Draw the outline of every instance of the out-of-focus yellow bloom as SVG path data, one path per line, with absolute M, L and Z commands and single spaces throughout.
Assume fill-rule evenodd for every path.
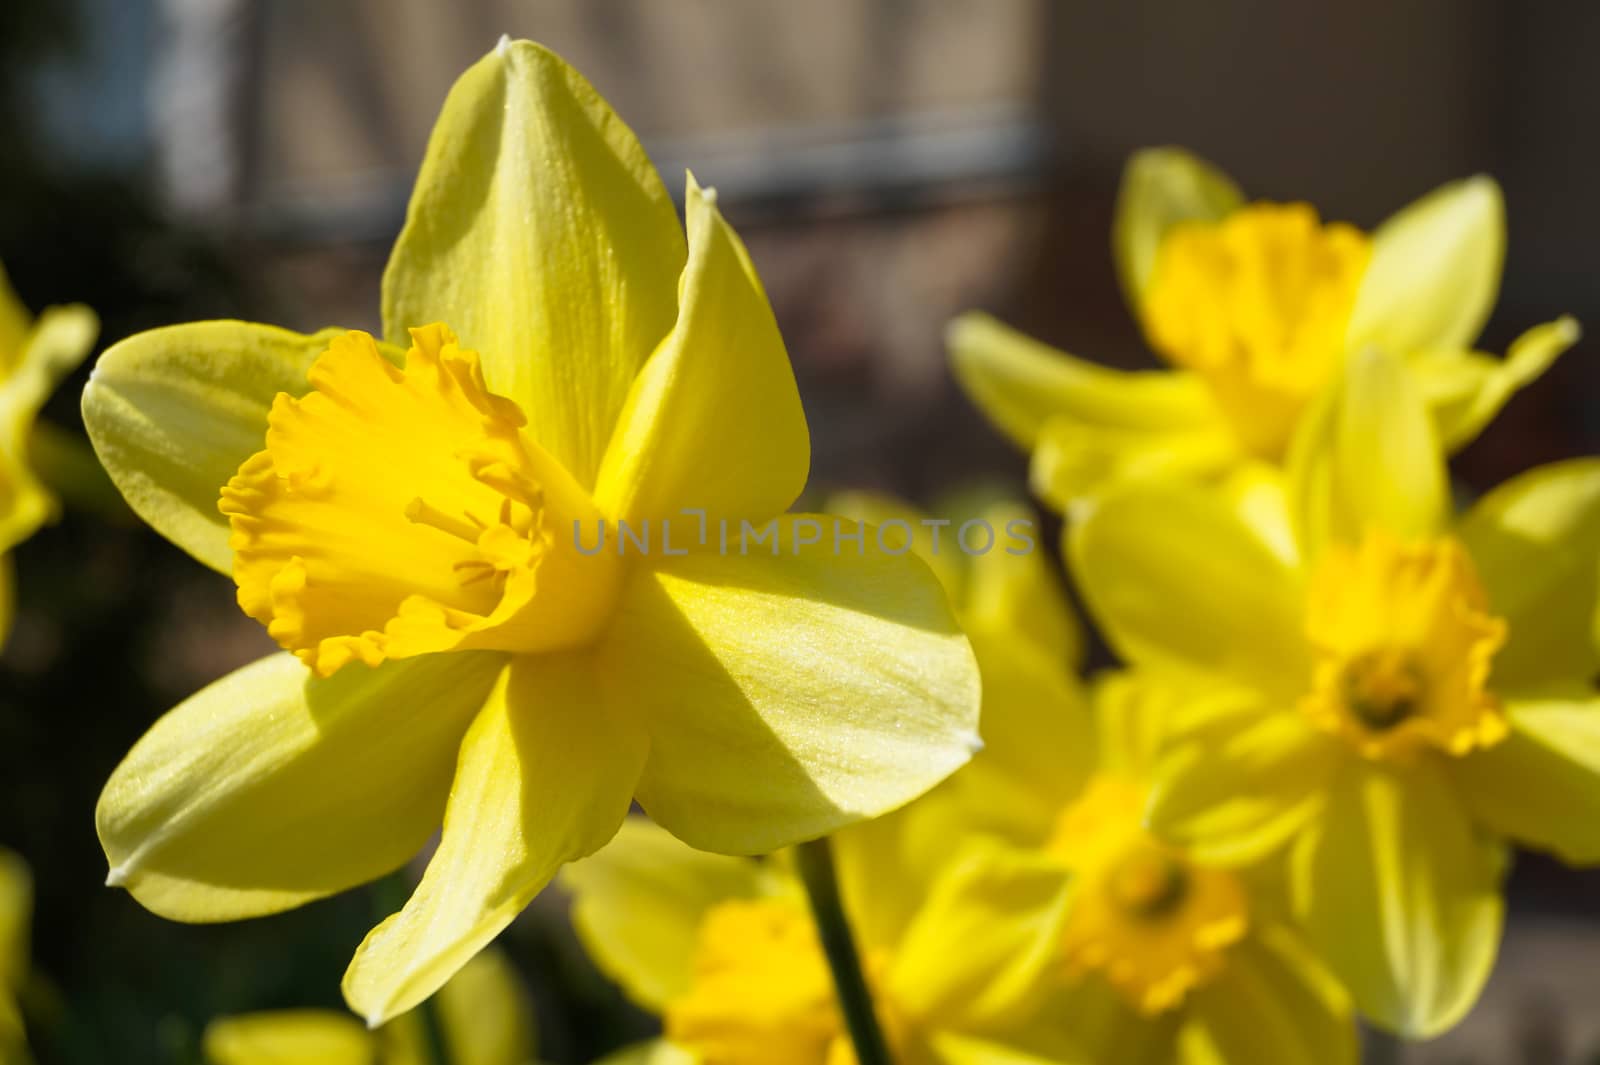
M 31 874 L 25 862 L 15 853 L 0 846 L 0 1065 L 26 1065 L 30 1060 L 18 997 L 28 976 L 30 931 L 33 903 L 33 887 Z
M 403 1014 L 372 1032 L 348 1015 L 324 1010 L 282 1010 L 219 1018 L 206 1028 L 202 1050 L 211 1065 L 431 1065 L 423 1019 L 414 1012 Z M 535 1022 L 526 990 L 506 956 L 491 948 L 476 955 L 440 989 L 433 1001 L 439 1021 L 440 1035 L 451 1065 L 533 1065 L 535 1049 Z
M 62 376 L 74 369 L 91 350 L 98 331 L 98 320 L 90 309 L 81 305 L 49 307 L 35 319 L 13 293 L 4 272 L 0 270 L 0 645 L 9 633 L 14 612 L 12 563 L 8 552 L 56 514 L 57 503 L 37 477 L 30 462 L 30 441 L 37 415 Z
M 1440 441 L 1452 452 L 1468 444 L 1507 400 L 1577 339 L 1577 326 L 1569 317 L 1535 327 L 1513 342 L 1504 361 L 1469 350 L 1491 310 L 1499 286 L 1504 250 L 1503 205 L 1497 184 L 1483 176 L 1443 186 L 1366 234 L 1346 224 L 1325 224 L 1308 204 L 1246 203 L 1229 178 L 1187 152 L 1169 148 L 1141 151 L 1129 161 L 1119 199 L 1113 245 L 1124 290 L 1152 348 L 1175 368 L 1172 372 L 1123 372 L 1087 363 L 1022 336 L 981 313 L 965 315 L 950 325 L 949 344 L 957 377 L 997 426 L 1032 455 L 1031 477 L 1036 492 L 1060 508 L 1119 482 L 1155 476 L 1214 477 L 1257 458 L 1279 462 L 1305 410 L 1338 378 L 1351 355 L 1375 346 L 1402 358 L 1429 407 Z
M 756 861 L 695 852 L 643 819 L 630 819 L 606 849 L 563 870 L 562 880 L 575 894 L 573 915 L 580 937 L 598 965 L 642 1005 L 663 1017 L 663 1043 L 632 1049 L 607 1062 L 682 1062 L 691 1065 L 853 1065 L 856 1059 L 839 1011 L 829 970 L 801 886 L 782 858 Z M 852 841 L 854 827 L 839 834 L 840 875 L 846 894 L 876 1012 L 895 1061 L 907 1065 L 1042 1065 L 1042 1060 L 1001 1040 L 974 981 L 987 976 L 996 946 L 973 944 L 971 915 L 951 906 L 956 894 L 935 892 L 924 899 L 913 869 L 881 855 L 870 858 L 872 884 L 866 884 L 860 862 L 887 837 L 874 827 L 870 841 Z M 884 870 L 899 870 L 893 881 L 875 875 Z
M 1076 526 L 1068 543 L 1088 601 L 1116 649 L 1135 665 L 1219 692 L 1216 712 L 1196 715 L 1163 759 L 1149 815 L 1154 829 L 1213 861 L 1244 861 L 1287 847 L 1291 901 L 1311 940 L 1374 1020 L 1407 1036 L 1428 1037 L 1452 1025 L 1473 1004 L 1492 965 L 1501 926 L 1506 837 L 1584 865 L 1600 861 L 1600 701 L 1592 685 L 1600 661 L 1593 635 L 1600 545 L 1600 462 L 1581 459 L 1532 470 L 1491 492 L 1453 522 L 1443 450 L 1418 382 L 1398 358 L 1373 349 L 1355 357 L 1340 386 L 1312 410 L 1291 450 L 1287 482 L 1266 476 L 1241 495 L 1173 483 L 1136 486 L 1103 498 Z
M 512 920 L 561 865 L 606 843 L 634 800 L 690 845 L 731 853 L 768 851 L 903 804 L 963 765 L 975 744 L 978 671 L 937 583 L 920 561 L 879 552 L 872 534 L 842 547 L 782 515 L 808 476 L 809 436 L 783 343 L 747 253 L 706 190 L 687 182 L 687 244 L 667 193 L 632 133 L 576 71 L 537 44 L 506 41 L 462 77 L 445 103 L 382 286 L 385 340 L 335 331 L 308 337 L 232 321 L 155 330 L 114 346 L 98 363 L 83 404 L 99 456 L 137 513 L 198 559 L 236 578 L 241 605 L 288 651 L 235 672 L 170 712 L 138 743 L 102 793 L 97 822 L 115 883 L 167 918 L 213 922 L 276 912 L 384 875 L 417 853 L 443 820 L 442 839 L 412 900 L 364 941 L 344 981 L 351 1006 L 377 1024 L 419 1003 Z M 724 521 L 734 537 L 772 521 L 767 541 L 720 549 Z M 622 551 L 622 521 L 655 546 Z

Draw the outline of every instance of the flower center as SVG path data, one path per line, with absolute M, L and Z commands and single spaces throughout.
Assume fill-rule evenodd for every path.
M 609 616 L 620 579 L 620 563 L 602 553 L 587 557 L 576 550 L 573 521 L 594 522 L 599 514 L 585 490 L 523 430 L 524 418 L 514 402 L 488 392 L 475 353 L 461 349 L 448 329 L 437 325 L 416 329 L 402 369 L 386 360 L 371 337 L 355 331 L 335 340 L 309 371 L 313 390 L 299 399 L 280 393 L 269 414 L 265 449 L 249 458 L 221 493 L 220 510 L 229 517 L 239 604 L 281 645 L 326 677 L 354 658 L 367 664 L 436 651 L 476 648 L 532 653 L 578 645 L 592 639 Z
M 1061 815 L 1050 849 L 1074 871 L 1079 887 L 1064 932 L 1064 952 L 1069 971 L 1080 976 L 1093 972 L 1103 975 L 1132 1006 L 1150 1016 L 1179 1006 L 1188 992 L 1214 978 L 1225 966 L 1227 949 L 1246 935 L 1250 919 L 1244 889 L 1232 873 L 1188 862 L 1180 853 L 1153 838 L 1141 828 L 1144 790 L 1122 777 L 1103 773 L 1092 780 L 1082 796 Z
M 1310 205 L 1255 203 L 1239 209 L 1217 223 L 1187 222 L 1175 226 L 1162 242 L 1143 309 L 1151 345 L 1176 366 L 1201 373 L 1244 446 L 1267 458 L 1280 456 L 1303 407 L 1337 369 L 1343 354 L 1347 326 L 1370 255 L 1370 238 L 1355 228 L 1341 224 L 1323 225 Z
M 1494 744 L 1506 735 L 1506 724 L 1498 701 L 1488 687 L 1493 657 L 1507 637 L 1504 621 L 1489 614 L 1486 597 L 1467 552 L 1452 538 L 1404 545 L 1381 533 L 1370 532 L 1357 547 L 1334 547 L 1312 575 L 1306 629 L 1317 656 L 1311 690 L 1301 707 L 1319 726 L 1348 740 L 1367 758 L 1408 759 L 1427 747 L 1458 755 Z
M 856 1060 L 837 1005 L 833 983 L 810 917 L 799 900 L 784 898 L 724 901 L 708 910 L 697 931 L 689 990 L 666 1005 L 664 1034 L 672 1042 L 692 1052 L 703 1065 L 852 1065 Z M 882 992 L 882 959 L 869 956 L 864 962 L 885 1036 L 897 1049 L 903 1048 L 902 1025 Z

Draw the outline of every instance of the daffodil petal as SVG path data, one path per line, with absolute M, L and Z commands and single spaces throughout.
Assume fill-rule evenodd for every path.
M 440 321 L 450 324 L 466 347 L 478 351 L 489 387 L 519 403 L 535 436 L 587 489 L 593 487 L 602 456 L 636 373 L 675 321 L 677 278 L 685 260 L 684 239 L 668 194 L 634 135 L 588 82 L 565 61 L 536 43 L 505 41 L 458 79 L 434 128 L 402 229 L 383 279 L 384 336 L 403 344 L 409 328 Z
M 33 906 L 33 882 L 30 868 L 20 856 L 0 846 L 0 997 L 9 989 L 20 987 L 28 971 L 30 934 Z
M 1550 851 L 1572 865 L 1600 864 L 1600 698 L 1591 696 L 1566 699 L 1519 700 L 1507 706 L 1511 733 L 1500 743 L 1450 763 L 1453 774 L 1476 817 L 1489 829 L 1533 848 Z
M 659 1039 L 625 1047 L 601 1059 L 596 1065 L 702 1065 L 701 1059 L 689 1051 L 663 1039 Z
M 1295 714 L 1256 711 L 1219 716 L 1177 739 L 1159 761 L 1146 817 L 1153 832 L 1176 841 L 1199 860 L 1211 863 L 1239 864 L 1260 859 L 1283 845 L 1322 809 L 1322 789 L 1338 767 L 1341 750 Z
M 1185 221 L 1217 221 L 1244 204 L 1242 193 L 1227 175 L 1193 154 L 1173 146 L 1140 150 L 1131 156 L 1125 167 L 1116 205 L 1112 241 L 1118 277 L 1130 306 L 1137 315 L 1163 238 L 1172 226 Z
M 1370 347 L 1351 357 L 1341 383 L 1304 417 L 1288 454 L 1290 503 L 1304 557 L 1310 562 L 1332 541 L 1356 541 L 1375 527 L 1404 540 L 1437 535 L 1449 518 L 1451 504 L 1444 456 L 1422 395 L 1400 358 Z
M 535 1016 L 528 992 L 507 955 L 491 947 L 477 954 L 440 990 L 435 1000 L 450 1065 L 532 1065 L 536 1041 Z
M 1502 691 L 1591 678 L 1600 667 L 1594 619 L 1600 588 L 1600 459 L 1576 459 L 1535 468 L 1506 482 L 1477 501 L 1458 526 L 1458 534 L 1470 554 L 1487 593 L 1491 611 L 1507 621 L 1507 644 L 1494 656 L 1492 684 Z
M 498 655 L 462 654 L 413 659 L 317 680 L 291 655 L 276 654 L 245 667 L 197 693 L 156 722 L 113 772 L 99 800 L 95 822 L 112 871 L 107 882 L 128 889 L 145 907 L 172 920 L 223 921 L 277 912 L 376 878 L 403 864 L 424 845 L 443 813 L 456 747 L 501 667 Z
M 986 507 L 980 518 L 994 534 L 995 542 L 991 547 L 970 557 L 966 594 L 961 609 L 963 623 L 970 629 L 1008 635 L 1028 645 L 1049 661 L 1075 668 L 1081 665 L 1087 641 L 1081 623 L 1068 600 L 1058 574 L 1049 561 L 1051 554 L 1042 548 L 1039 522 L 1031 509 L 1020 504 L 1006 503 Z
M 24 335 L 22 347 L 8 373 L 0 373 L 0 551 L 15 545 L 55 515 L 57 504 L 31 467 L 29 442 L 38 412 L 62 378 L 86 357 L 98 332 L 98 319 L 86 306 L 72 305 L 47 308 Z
M 1059 416 L 1090 425 L 1117 427 L 1126 430 L 1170 430 L 1207 425 L 1218 417 L 1202 382 L 1192 375 L 1163 371 L 1126 372 L 1104 367 L 1069 355 L 1021 333 L 980 312 L 969 312 L 953 320 L 947 328 L 946 342 L 955 375 L 971 399 L 1005 435 L 1024 448 L 1033 448 L 1047 419 Z
M 1224 472 L 1244 458 L 1239 443 L 1220 420 L 1206 426 L 1172 431 L 1090 425 L 1064 416 L 1047 421 L 1039 435 L 1028 472 L 1031 491 L 1056 510 L 1070 513 L 1075 504 L 1104 494 L 1124 484 L 1155 480 L 1206 480 Z
M 622 593 L 609 635 L 599 650 L 618 700 L 640 708 L 654 741 L 637 797 L 653 819 L 695 847 L 725 853 L 764 853 L 888 811 L 923 793 L 965 763 L 976 748 L 979 687 L 977 667 L 938 582 L 919 559 L 880 552 L 869 528 L 861 545 L 831 543 L 831 518 L 796 516 L 772 523 L 777 549 L 753 546 L 749 555 L 700 552 L 640 569 Z M 813 526 L 822 528 L 820 543 L 808 543 Z
M 648 820 L 632 816 L 624 821 L 615 838 L 595 854 L 569 865 L 561 872 L 561 884 L 573 894 L 572 922 L 586 950 L 602 972 L 620 984 L 634 1001 L 658 1014 L 670 1000 L 689 990 L 693 954 L 699 926 L 706 911 L 724 900 L 759 897 L 767 888 L 762 866 L 750 860 L 694 850 Z
M 698 528 L 696 518 L 683 515 L 684 509 L 701 511 L 706 519 L 765 519 L 787 510 L 804 486 L 809 468 L 809 435 L 790 363 L 770 307 L 745 247 L 717 210 L 714 193 L 703 191 L 690 176 L 686 194 L 689 258 L 680 287 L 681 310 L 676 326 L 639 373 L 618 421 L 597 480 L 596 503 L 614 519 L 661 521 L 671 519 L 686 529 Z
M 896 549 L 904 544 L 927 564 L 939 580 L 955 608 L 962 611 L 966 600 L 967 567 L 957 545 L 953 544 L 950 523 L 943 515 L 935 517 L 894 497 L 870 491 L 853 490 L 830 495 L 823 508 L 828 514 L 882 528 L 888 545 Z
M 1070 981 L 1063 990 L 1050 998 L 1044 1008 L 1065 1036 L 1065 1044 L 1054 1057 L 1076 1065 L 1099 1065 L 1104 1062 L 1119 1065 L 1169 1065 L 1182 1059 L 1177 1056 L 1176 1043 L 1182 1011 L 1172 1011 L 1149 1017 L 1133 1009 L 1118 991 L 1099 974 L 1093 973 Z
M 0 265 L 0 378 L 7 376 L 20 357 L 27 333 L 32 321 L 31 313 L 16 294 L 2 265 Z
M 1109 495 L 1072 525 L 1068 538 L 1069 556 L 1092 614 L 1100 621 L 1111 643 L 1131 664 L 1176 670 L 1193 676 L 1226 678 L 1252 683 L 1268 691 L 1291 691 L 1304 684 L 1307 653 L 1301 633 L 1301 599 L 1296 577 L 1222 499 L 1195 486 L 1151 484 Z
M 229 521 L 217 508 L 221 490 L 246 459 L 264 447 L 269 406 L 279 391 L 299 395 L 311 390 L 306 371 L 339 329 L 306 336 L 265 325 L 216 320 L 146 331 L 113 345 L 97 361 L 82 400 L 85 425 L 102 464 L 135 512 L 158 532 L 203 563 L 223 573 L 232 573 Z
M 902 1009 L 927 1026 L 971 1031 L 995 1028 L 1025 1019 L 1045 994 L 1059 958 L 1061 930 L 1069 907 L 1070 878 L 1057 864 L 1038 853 L 979 843 L 969 845 L 927 891 L 926 901 L 904 935 L 894 955 L 887 995 Z
M 613 837 L 627 812 L 647 749 L 646 734 L 629 713 L 595 696 L 599 688 L 596 664 L 584 653 L 514 658 L 463 740 L 439 846 L 406 907 L 377 926 L 361 944 L 342 983 L 347 1003 L 374 1025 L 410 1009 L 435 992 L 518 915 L 565 863 L 593 853 Z
M 1219 978 L 1194 992 L 1183 1040 L 1187 1051 L 1209 1065 L 1355 1065 L 1360 1059 L 1360 1046 L 1347 995 L 1304 949 L 1276 928 L 1267 928 L 1234 947 Z
M 994 1037 L 966 1034 L 954 1031 L 938 1031 L 929 1036 L 928 1047 L 932 1057 L 931 1065 L 1061 1065 L 1060 1059 L 1055 1054 L 1037 1054 L 1021 1048 L 997 1041 Z M 1117 1059 L 1118 1065 L 1122 1065 L 1122 1059 Z
M 207 1026 L 202 1041 L 202 1050 L 208 1065 L 281 1065 L 292 1062 L 298 1065 L 368 1065 L 375 1060 L 375 1038 L 358 1021 L 344 1014 L 322 1010 L 284 1010 L 245 1014 L 217 1019 Z
M 1451 454 L 1470 444 L 1516 393 L 1539 378 L 1559 356 L 1580 339 L 1580 329 L 1574 318 L 1564 317 L 1529 329 L 1514 340 L 1503 359 L 1472 352 L 1426 353 L 1412 356 L 1407 363 L 1433 416 L 1438 439 Z
M 1427 350 L 1470 348 L 1490 314 L 1499 289 L 1505 246 L 1504 206 L 1500 189 L 1493 179 L 1482 175 L 1447 184 L 1398 212 L 1374 232 L 1372 257 L 1361 284 L 1347 333 L 1351 349 L 1376 344 L 1397 357 Z
M 1475 1002 L 1493 965 L 1503 921 L 1501 882 L 1506 861 L 1503 847 L 1477 832 L 1448 775 L 1429 761 L 1397 769 L 1351 760 L 1330 789 L 1327 811 L 1298 840 L 1291 856 L 1290 879 L 1294 906 L 1312 946 L 1349 989 L 1361 1014 L 1407 1038 L 1429 1038 L 1451 1027 Z

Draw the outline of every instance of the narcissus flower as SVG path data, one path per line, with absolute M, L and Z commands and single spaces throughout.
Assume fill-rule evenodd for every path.
M 1291 452 L 1288 481 L 1258 479 L 1247 496 L 1177 484 L 1135 486 L 1103 498 L 1074 528 L 1069 548 L 1090 605 L 1117 650 L 1134 664 L 1217 692 L 1209 712 L 1193 714 L 1162 760 L 1149 814 L 1152 827 L 1211 860 L 1236 863 L 1287 849 L 1291 901 L 1313 944 L 1375 1021 L 1408 1036 L 1427 1037 L 1450 1027 L 1473 1004 L 1490 970 L 1500 933 L 1507 838 L 1585 865 L 1600 861 L 1600 703 L 1593 684 L 1600 662 L 1593 631 L 1600 552 L 1600 462 L 1584 459 L 1535 469 L 1498 488 L 1453 522 L 1444 458 L 1424 397 L 1400 359 L 1371 350 L 1355 359 L 1341 386 L 1311 413 Z
M 613 842 L 594 856 L 565 868 L 561 879 L 574 893 L 573 921 L 590 955 L 635 1001 L 663 1018 L 663 1042 L 625 1052 L 616 1062 L 682 1062 L 686 1065 L 852 1065 L 856 1060 L 803 889 L 781 857 L 760 862 L 693 851 L 645 820 L 631 817 Z M 1044 1061 L 987 1033 L 997 1028 L 992 999 L 975 981 L 989 975 L 995 954 L 1016 944 L 977 943 L 969 914 L 951 905 L 957 894 L 935 890 L 924 899 L 915 867 L 870 851 L 886 839 L 877 829 L 867 840 L 852 841 L 853 827 L 837 836 L 840 873 L 880 1026 L 896 1062 L 905 1065 L 979 1065 L 986 1062 L 1043 1065 Z
M 579 74 L 537 44 L 504 42 L 456 83 L 439 120 L 382 287 L 385 340 L 335 331 L 306 337 L 263 326 L 219 321 L 151 331 L 114 346 L 97 364 L 83 407 L 98 452 L 134 509 L 172 541 L 237 581 L 240 603 L 286 650 L 220 680 L 159 720 L 111 777 L 97 811 L 113 882 L 164 917 L 205 922 L 272 913 L 368 881 L 408 861 L 443 822 L 441 841 L 412 900 L 364 941 L 344 981 L 351 1006 L 377 1024 L 419 1003 L 510 922 L 561 866 L 610 840 L 635 797 L 665 827 L 693 846 L 732 853 L 768 851 L 901 805 L 949 775 L 976 747 L 977 671 L 936 580 L 917 559 L 806 535 L 783 513 L 801 490 L 810 464 L 807 428 L 781 337 L 748 256 L 707 191 L 687 183 L 687 243 L 664 188 L 633 135 Z M 765 543 L 721 541 L 723 522 L 774 528 Z M 655 544 L 624 549 L 623 522 Z
M 29 945 L 33 903 L 33 887 L 31 874 L 25 862 L 15 853 L 0 846 L 0 1065 L 25 1065 L 30 1061 L 22 1015 L 17 1001 L 29 971 Z
M 206 1027 L 202 1048 L 209 1065 L 285 1065 L 303 1063 L 323 1065 L 433 1065 L 424 1020 L 414 1012 L 403 1014 L 372 1032 L 345 1013 L 312 1009 L 268 1011 L 220 1018 Z M 474 957 L 442 987 L 433 1002 L 444 1048 L 452 1065 L 533 1065 L 535 1021 L 526 989 L 507 958 L 491 947 Z
M 1036 492 L 1060 508 L 1123 480 L 1157 476 L 1213 477 L 1258 458 L 1279 462 L 1305 410 L 1337 379 L 1351 354 L 1375 346 L 1401 357 L 1430 409 L 1440 441 L 1452 452 L 1468 444 L 1503 404 L 1576 340 L 1577 326 L 1565 318 L 1533 328 L 1514 341 L 1504 360 L 1470 351 L 1496 299 L 1504 254 L 1503 205 L 1497 184 L 1482 176 L 1445 185 L 1389 219 L 1370 235 L 1343 223 L 1327 223 L 1307 204 L 1245 203 L 1235 184 L 1208 164 L 1175 148 L 1136 153 L 1127 167 L 1117 209 L 1113 246 L 1123 288 L 1151 346 L 1173 370 L 1124 372 L 1088 363 L 1029 339 L 980 313 L 953 321 L 948 341 L 955 371 L 970 395 L 1001 430 L 1032 454 L 1031 477 Z
M 91 309 L 77 304 L 47 308 L 35 319 L 18 299 L 0 270 L 0 645 L 10 631 L 13 614 L 11 549 L 30 536 L 56 513 L 57 502 L 38 478 L 29 457 L 36 417 L 62 376 L 74 369 L 91 350 L 98 331 L 98 321 Z

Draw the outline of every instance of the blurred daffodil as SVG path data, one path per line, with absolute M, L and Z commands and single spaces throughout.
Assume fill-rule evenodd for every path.
M 695 852 L 643 819 L 630 817 L 610 846 L 563 871 L 562 880 L 574 893 L 573 922 L 592 957 L 636 1002 L 663 1018 L 663 1041 L 623 1052 L 607 1063 L 710 1065 L 852 1065 L 856 1061 L 804 892 L 783 857 L 758 861 Z M 957 894 L 936 892 L 924 898 L 913 868 L 869 851 L 885 839 L 881 830 L 852 843 L 853 827 L 838 834 L 841 882 L 865 887 L 863 858 L 873 867 L 870 890 L 846 893 L 877 1015 L 894 1061 L 902 1065 L 1043 1065 L 1043 1060 L 990 1034 L 999 1028 L 991 1011 L 993 996 L 971 994 L 999 945 L 974 944 L 971 916 L 955 905 Z M 886 869 L 899 874 L 891 881 L 875 875 Z
M 1585 865 L 1600 861 L 1600 700 L 1592 684 L 1600 663 L 1593 632 L 1600 551 L 1600 462 L 1585 459 L 1535 469 L 1494 490 L 1454 522 L 1436 419 L 1402 360 L 1373 349 L 1355 358 L 1340 387 L 1312 410 L 1290 453 L 1288 481 L 1258 480 L 1248 492 L 1205 491 L 1176 483 L 1139 485 L 1105 497 L 1073 530 L 1069 549 L 1090 605 L 1117 651 L 1135 665 L 1217 691 L 1210 713 L 1193 715 L 1162 760 L 1148 815 L 1153 828 L 1214 861 L 1242 862 L 1287 848 L 1290 896 L 1311 941 L 1375 1021 L 1407 1036 L 1426 1037 L 1448 1028 L 1473 1004 L 1490 970 L 1501 930 L 1505 837 Z
M 435 1065 L 424 1020 L 416 1011 L 406 1013 L 371 1031 L 346 1014 L 321 1010 L 280 1010 L 220 1018 L 207 1027 L 202 1048 L 209 1065 Z M 439 1029 L 438 1035 L 449 1065 L 533 1065 L 535 1023 L 527 993 L 509 960 L 494 948 L 479 953 L 440 989 L 432 1002 Z
M 30 870 L 20 856 L 0 846 L 0 1065 L 25 1065 L 30 1062 L 21 1011 L 18 999 L 28 975 L 30 930 L 33 904 L 33 888 Z
M 12 565 L 9 552 L 55 515 L 58 503 L 39 478 L 34 466 L 32 450 L 37 415 L 62 377 L 76 367 L 91 350 L 98 331 L 98 320 L 90 309 L 79 304 L 47 308 L 35 319 L 12 291 L 4 273 L 0 271 L 0 645 L 9 633 L 13 616 Z
M 948 338 L 955 371 L 971 396 L 1002 431 L 1031 453 L 1034 491 L 1060 508 L 1123 480 L 1155 476 L 1212 477 L 1254 459 L 1280 460 L 1307 406 L 1338 379 L 1350 355 L 1373 346 L 1401 357 L 1430 410 L 1438 437 L 1450 452 L 1467 445 L 1515 392 L 1536 377 L 1578 337 L 1577 325 L 1568 317 L 1530 329 L 1514 342 L 1503 360 L 1470 350 L 1498 295 L 1505 243 L 1502 197 L 1494 180 L 1481 176 L 1447 184 L 1396 214 L 1370 235 L 1346 224 L 1324 223 L 1309 204 L 1247 203 L 1228 177 L 1185 151 L 1169 148 L 1140 151 L 1126 167 L 1112 242 L 1122 286 L 1148 341 L 1173 370 L 1125 372 L 1087 363 L 1028 338 L 979 313 L 952 322 Z
M 749 257 L 708 191 L 687 183 L 687 241 L 660 180 L 631 132 L 575 70 L 537 44 L 506 41 L 463 76 L 446 100 L 382 286 L 385 341 L 335 330 L 309 337 L 240 322 L 201 323 L 143 333 L 108 350 L 85 393 L 84 412 L 99 454 L 133 507 L 162 534 L 237 582 L 240 603 L 286 649 L 206 688 L 158 722 L 114 773 L 99 802 L 98 827 L 112 876 L 152 911 L 178 920 L 219 921 L 272 913 L 368 881 L 407 862 L 443 822 L 442 839 L 412 900 L 364 941 L 344 981 L 350 1005 L 377 1024 L 419 1003 L 507 925 L 563 864 L 609 841 L 634 799 L 688 844 L 728 853 L 765 852 L 901 805 L 964 764 L 976 743 L 977 668 L 935 580 L 917 559 L 801 535 L 797 519 L 781 517 L 808 476 L 809 436 L 784 346 Z M 773 523 L 776 547 L 726 548 L 700 529 Z M 654 549 L 621 554 L 620 523 L 654 531 Z M 619 538 L 594 550 L 603 523 Z
M 1075 617 L 1044 551 L 966 556 L 934 551 L 931 534 L 914 543 L 942 575 L 972 640 L 983 673 L 982 752 L 937 790 L 895 813 L 840 834 L 841 876 L 863 914 L 892 927 L 919 896 L 916 889 L 883 890 L 910 877 L 929 883 L 951 930 L 948 942 L 930 940 L 915 960 L 937 1003 L 960 1002 L 969 1016 L 1000 1025 L 1030 1019 L 1030 1040 L 1062 1061 L 1164 1064 L 1177 1060 L 1227 1065 L 1353 1065 L 1358 1052 L 1347 998 L 1292 931 L 1268 879 L 1202 860 L 1148 831 L 1143 821 L 1153 765 L 1168 730 L 1209 705 L 1210 695 L 1187 686 L 1125 673 L 1099 681 L 1090 697 L 1078 679 L 1082 643 Z M 932 533 L 923 515 L 883 498 L 853 494 L 834 499 L 829 508 L 888 527 L 895 518 Z M 974 511 L 996 526 L 1030 515 L 1017 504 L 998 503 Z M 959 529 L 962 507 L 940 509 Z M 964 959 L 956 968 L 938 952 L 943 949 Z

